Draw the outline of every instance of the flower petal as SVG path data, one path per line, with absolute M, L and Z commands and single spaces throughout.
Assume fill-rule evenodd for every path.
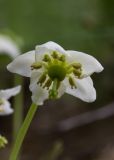
M 17 57 L 16 57 L 14 61 L 10 63 L 7 67 L 7 69 L 11 72 L 19 74 L 23 76 L 30 77 L 31 75 L 31 66 L 35 61 L 35 51 L 30 51 L 28 52 Z
M 48 93 L 47 89 L 42 88 L 41 86 L 37 84 L 38 80 L 41 75 L 41 72 L 39 71 L 33 71 L 31 76 L 30 83 L 30 87 L 29 85 L 30 90 L 32 93 L 32 100 L 35 104 L 39 105 L 43 105 L 43 103 L 47 98 L 48 100 Z
M 66 92 L 67 93 L 72 95 L 76 97 L 81 99 L 82 100 L 86 102 L 92 102 L 96 100 L 96 91 L 93 85 L 93 82 L 91 78 L 89 77 L 81 79 L 76 79 L 76 84 L 77 88 L 75 89 L 71 89 L 70 84 L 69 86 L 67 81 L 66 83 L 67 87 Z
M 41 45 L 37 45 L 36 48 L 35 52 L 36 50 L 35 54 L 36 52 L 36 61 L 41 61 L 44 55 L 44 54 L 48 53 L 49 54 L 53 51 L 57 51 L 61 53 L 65 54 L 65 51 L 61 46 L 54 42 L 50 41 Z
M 101 72 L 103 69 L 102 65 L 92 56 L 81 52 L 75 51 L 66 51 L 67 53 L 67 57 L 68 61 L 72 62 L 70 63 L 77 62 L 81 64 L 82 64 L 83 74 L 83 76 L 90 75 L 95 72 Z
M 13 42 L 11 38 L 6 36 L 0 35 L 0 54 L 3 54 L 1 53 L 8 55 L 13 59 L 20 54 L 20 50 L 19 49 L 15 43 L 16 42 Z
M 29 87 L 32 93 L 32 100 L 35 104 L 39 105 L 43 105 L 44 102 L 47 98 L 48 100 L 48 91 L 45 89 L 44 89 L 38 85 L 37 84 L 35 85 L 30 85 Z
M 66 85 L 65 87 L 64 83 L 61 83 L 61 84 L 58 90 L 58 98 L 59 98 L 64 94 L 66 90 Z
M 6 100 L 5 99 L 2 105 L 0 105 L 0 116 L 12 114 L 10 113 L 13 113 L 13 109 L 9 106 L 11 106 L 9 102 Z
M 13 96 L 14 96 L 20 92 L 21 88 L 21 86 L 16 86 L 16 87 L 9 89 L 4 90 L 0 90 L 0 98 L 8 99 Z

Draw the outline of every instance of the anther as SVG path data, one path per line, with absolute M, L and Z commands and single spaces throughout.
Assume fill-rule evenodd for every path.
M 72 65 L 75 69 L 79 69 L 83 66 L 79 63 L 73 63 Z
M 46 79 L 46 74 L 44 74 L 38 79 L 40 80 L 36 83 L 39 84 L 42 86 L 43 82 L 44 83 Z
M 73 72 L 75 76 L 80 77 L 82 73 L 83 72 L 79 69 L 78 71 L 78 69 L 74 69 Z
M 47 87 L 48 90 L 51 85 L 52 83 L 52 80 L 49 78 L 44 85 L 43 88 Z
M 58 53 L 55 51 L 53 51 L 51 56 L 55 59 L 58 59 L 59 57 Z
M 75 88 L 77 88 L 73 78 L 70 76 L 69 79 L 69 83 L 72 89 Z
M 47 54 L 45 54 L 43 60 L 43 61 L 48 62 L 52 61 L 51 60 L 50 56 Z
M 59 59 L 60 61 L 65 62 L 65 55 L 61 55 Z
M 36 62 L 31 65 L 31 70 L 36 69 L 40 69 L 42 67 L 41 63 Z

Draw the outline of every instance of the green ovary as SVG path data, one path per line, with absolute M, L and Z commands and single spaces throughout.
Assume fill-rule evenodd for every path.
M 67 76 L 66 75 L 67 72 L 65 67 L 61 65 L 55 64 L 51 65 L 48 69 L 48 74 L 49 76 L 52 80 L 57 79 L 60 81 L 65 80 L 63 79 Z

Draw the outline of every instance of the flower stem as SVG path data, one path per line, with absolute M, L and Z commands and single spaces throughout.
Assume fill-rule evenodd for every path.
M 13 144 L 15 141 L 15 137 L 16 137 L 20 127 L 21 127 L 21 126 L 23 119 L 23 93 L 21 90 L 21 93 L 14 98 L 14 107 L 13 122 Z M 15 75 L 14 78 L 14 83 L 15 87 L 17 85 L 23 85 L 23 81 L 22 77 L 21 77 L 17 75 Z
M 19 153 L 20 149 L 26 134 L 33 118 L 35 113 L 37 109 L 37 105 L 33 103 L 30 107 L 30 108 L 24 121 L 21 128 L 20 129 L 17 136 L 16 140 L 14 144 L 13 149 L 10 156 L 9 160 L 17 160 L 17 157 Z

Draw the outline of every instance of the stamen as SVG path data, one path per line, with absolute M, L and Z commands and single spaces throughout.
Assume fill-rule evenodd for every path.
M 55 59 L 58 59 L 59 57 L 59 56 L 58 52 L 54 51 L 53 51 L 51 56 Z
M 45 73 L 38 79 L 40 80 L 36 83 L 39 84 L 42 86 L 46 79 L 46 73 Z
M 70 84 L 72 89 L 75 88 L 77 88 L 73 78 L 70 76 L 69 79 L 69 84 Z
M 83 72 L 79 69 L 78 71 L 78 69 L 74 69 L 73 71 L 74 75 L 78 77 L 79 79 L 80 77 L 82 73 Z
M 66 60 L 66 59 L 65 55 L 60 53 L 56 51 L 54 51 L 50 54 L 45 54 L 41 63 L 33 63 L 31 67 L 33 69 L 38 69 L 42 67 L 46 70 L 45 71 L 39 79 L 37 83 L 38 84 L 44 88 L 46 88 L 49 92 L 49 98 L 52 99 L 56 99 L 58 96 L 58 90 L 62 81 L 67 77 L 70 85 L 72 89 L 77 87 L 75 83 L 75 78 L 81 78 L 82 72 L 82 66 L 81 64 L 76 62 L 77 63 L 71 63 L 69 64 Z M 73 73 L 75 77 L 73 78 L 72 75 Z
M 61 55 L 59 59 L 60 61 L 65 62 L 65 55 Z
M 75 69 L 79 69 L 83 66 L 79 63 L 73 63 L 72 65 Z
M 52 61 L 51 60 L 50 56 L 47 54 L 45 54 L 43 60 L 43 61 L 48 62 Z
M 67 65 L 67 75 L 71 74 L 73 72 L 73 68 L 70 64 L 68 67 Z
M 38 62 L 36 62 L 31 65 L 31 70 L 36 69 L 40 69 L 42 66 L 42 64 Z
M 51 85 L 52 83 L 52 80 L 49 78 L 44 85 L 43 88 L 47 87 L 48 90 Z

